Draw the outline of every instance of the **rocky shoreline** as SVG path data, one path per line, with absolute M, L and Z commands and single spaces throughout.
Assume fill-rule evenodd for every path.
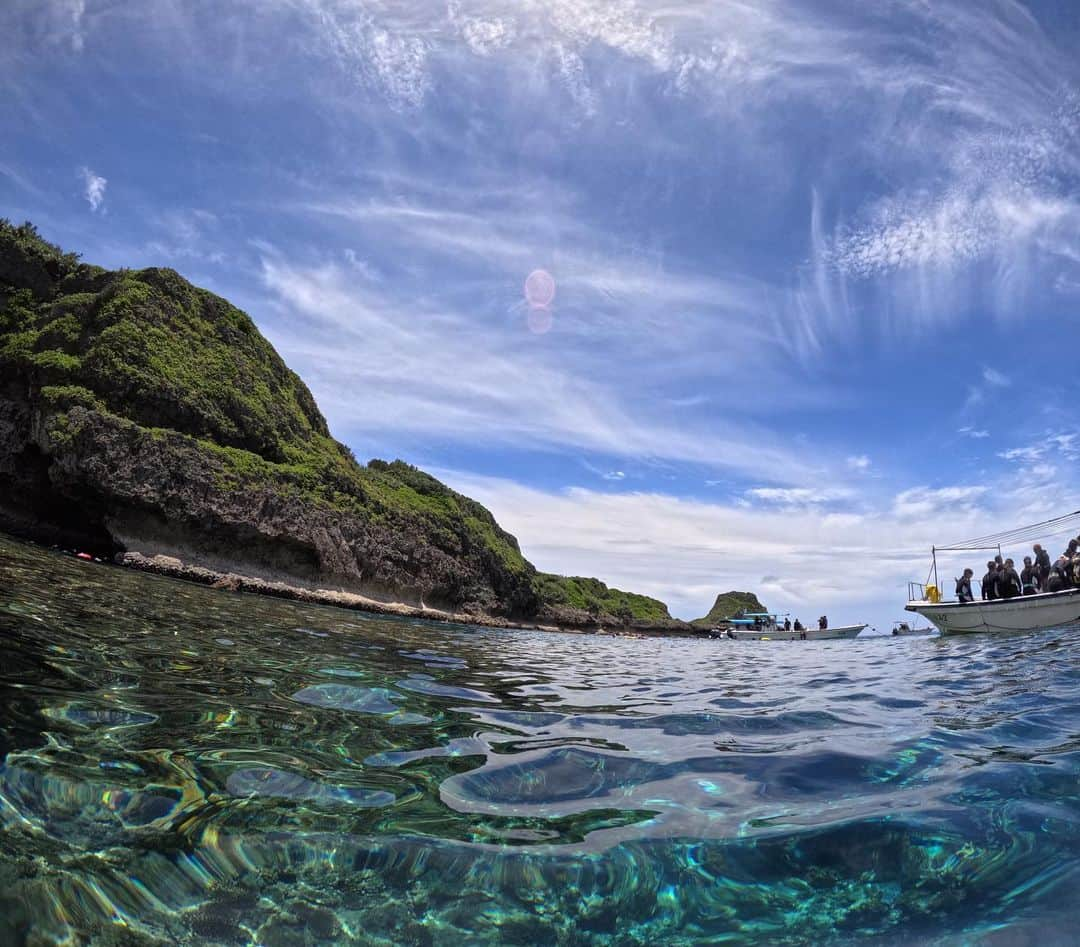
M 586 615 L 564 616 L 553 622 L 511 619 L 479 613 L 449 611 L 427 607 L 419 607 L 397 602 L 386 602 L 342 590 L 306 588 L 280 581 L 271 581 L 257 577 L 218 571 L 184 562 L 178 558 L 164 555 L 145 556 L 137 551 L 117 553 L 113 561 L 115 565 L 203 585 L 217 590 L 258 594 L 311 604 L 326 605 L 375 614 L 420 619 L 437 622 L 492 627 L 569 633 L 626 636 L 695 636 L 699 633 L 688 624 L 675 621 L 663 626 L 632 623 L 628 625 L 605 625 Z

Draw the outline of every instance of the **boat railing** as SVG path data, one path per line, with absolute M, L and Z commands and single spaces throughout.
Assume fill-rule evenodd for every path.
M 926 594 L 926 584 L 909 580 L 908 585 L 908 601 L 927 601 Z

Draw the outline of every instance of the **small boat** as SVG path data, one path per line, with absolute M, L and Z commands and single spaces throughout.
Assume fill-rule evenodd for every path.
M 768 613 L 744 613 L 738 617 L 724 620 L 723 626 L 710 630 L 713 636 L 724 637 L 734 640 L 776 640 L 780 641 L 849 639 L 857 636 L 868 625 L 862 624 L 820 629 L 785 629 L 779 621 L 779 616 Z
M 894 622 L 894 626 L 891 632 L 892 636 L 922 636 L 934 634 L 938 630 L 931 626 L 927 626 L 916 628 L 911 627 L 908 622 L 904 621 Z
M 1054 629 L 1080 624 L 1080 587 L 997 599 L 966 602 L 943 600 L 938 579 L 937 556 L 943 552 L 963 552 L 970 553 L 995 551 L 1000 556 L 1002 542 L 1015 546 L 1064 535 L 1074 535 L 1080 519 L 1080 510 L 1064 516 L 1005 533 L 989 535 L 949 546 L 932 547 L 932 561 L 926 583 L 909 582 L 908 602 L 904 609 L 926 618 L 938 628 L 943 636 L 979 632 L 1028 632 Z

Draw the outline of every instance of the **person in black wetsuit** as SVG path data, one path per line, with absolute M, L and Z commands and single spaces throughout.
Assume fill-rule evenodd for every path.
M 1046 586 L 1046 590 L 1049 592 L 1063 591 L 1069 587 L 1068 572 L 1068 562 L 1063 555 L 1052 566 Z
M 794 631 L 803 631 L 804 627 L 801 623 L 799 619 L 796 619 L 794 623 Z
M 1068 549 L 1062 554 L 1065 558 L 1066 562 L 1070 563 L 1078 556 L 1080 556 L 1080 550 L 1078 550 L 1079 543 L 1074 539 L 1070 539 Z
M 1048 552 L 1039 544 L 1035 544 L 1033 550 L 1035 557 L 1035 566 L 1039 576 L 1041 589 L 1045 590 L 1052 566 Z
M 999 597 L 1007 599 L 1018 596 L 1022 594 L 1022 585 L 1020 577 L 1015 569 L 1014 561 L 1010 558 L 1005 560 L 1003 567 L 998 573 L 998 591 Z
M 1027 556 L 1024 559 L 1024 567 L 1020 574 L 1022 590 L 1022 594 L 1027 595 L 1035 594 L 1041 591 L 1042 587 L 1042 583 L 1038 568 L 1033 565 L 1031 557 Z
M 785 618 L 784 627 L 784 631 L 791 631 L 791 621 L 789 617 Z
M 973 576 L 973 570 L 967 567 L 963 573 L 962 577 L 956 580 L 956 594 L 959 602 L 962 604 L 970 603 L 974 600 L 971 585 L 971 580 Z
M 827 616 L 822 615 L 819 619 L 819 629 L 824 630 L 828 628 L 828 623 Z
M 981 581 L 981 594 L 982 600 L 987 601 L 994 600 L 999 597 L 997 585 L 997 569 L 995 561 L 991 560 L 987 562 L 987 571 Z

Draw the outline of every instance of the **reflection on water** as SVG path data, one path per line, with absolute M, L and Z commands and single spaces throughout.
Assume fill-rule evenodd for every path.
M 1080 632 L 1069 630 L 1024 637 L 771 643 L 603 638 L 433 625 L 223 593 L 65 558 L 0 538 L 0 942 L 295 944 L 585 944 L 1078 943 L 1076 897 L 1080 865 Z

